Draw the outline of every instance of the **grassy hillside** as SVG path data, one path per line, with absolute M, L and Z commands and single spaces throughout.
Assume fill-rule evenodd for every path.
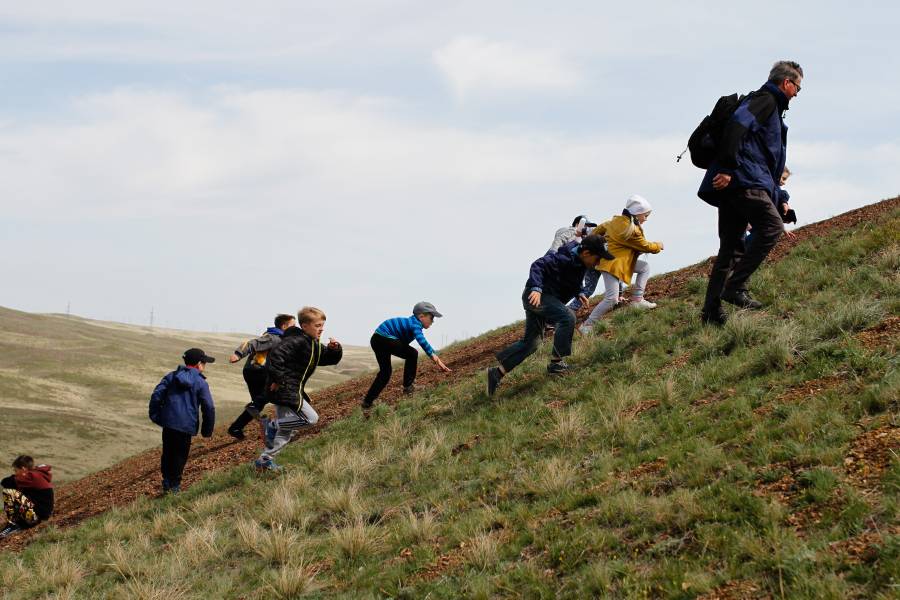
M 227 358 L 237 345 L 252 334 L 214 334 L 117 324 L 60 315 L 32 314 L 0 307 L 0 353 L 4 358 L 0 371 L 0 461 L 7 466 L 18 453 L 28 453 L 56 466 L 56 476 L 62 481 L 78 478 L 159 443 L 159 429 L 146 418 L 149 394 L 162 376 L 181 362 L 180 356 L 187 347 L 199 346 L 218 359 L 207 371 L 221 423 L 233 419 L 248 400 L 240 365 L 228 365 Z M 312 382 L 315 387 L 328 386 L 375 367 L 369 348 L 350 347 L 340 367 L 319 370 Z
M 900 299 L 900 210 L 877 221 L 805 242 L 779 262 L 765 266 L 754 279 L 754 294 L 770 306 L 764 312 L 735 314 L 724 329 L 702 327 L 696 317 L 705 280 L 697 278 L 651 313 L 615 311 L 597 336 L 577 340 L 573 361 L 578 371 L 562 379 L 545 376 L 547 346 L 506 379 L 496 398 L 485 397 L 483 375 L 426 390 L 394 407 L 381 406 L 368 422 L 357 415 L 333 423 L 324 433 L 291 446 L 283 453 L 284 477 L 257 477 L 247 465 L 213 473 L 179 496 L 141 500 L 67 530 L 47 529 L 19 554 L 0 555 L 0 578 L 7 597 L 124 598 L 291 598 L 300 596 L 350 598 L 585 598 L 589 597 L 742 598 L 896 598 L 900 577 L 900 375 L 897 370 Z

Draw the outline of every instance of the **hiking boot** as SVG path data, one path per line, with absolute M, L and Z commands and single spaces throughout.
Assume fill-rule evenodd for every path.
M 488 396 L 493 396 L 500 384 L 503 377 L 503 374 L 498 367 L 491 367 L 487 369 L 487 392 Z
M 721 300 L 729 303 L 744 309 L 755 310 L 763 308 L 763 304 L 760 302 L 752 298 L 749 293 L 745 290 L 730 291 L 726 290 L 721 296 Z
M 640 310 L 647 310 L 654 309 L 657 307 L 657 303 L 650 302 L 643 298 L 633 300 L 628 303 L 628 307 Z
M 713 309 L 704 309 L 699 316 L 702 323 L 711 325 L 722 326 L 727 322 L 727 315 L 720 305 Z
M 565 361 L 559 360 L 561 361 L 552 361 L 548 364 L 547 369 L 548 374 L 555 375 L 559 375 L 566 374 L 571 372 L 571 368 Z
M 259 458 L 254 461 L 254 465 L 257 471 L 278 472 L 282 470 L 282 467 L 278 465 L 270 458 Z
M 233 429 L 229 428 L 227 431 L 227 434 L 239 441 L 243 441 L 245 439 L 245 435 L 243 431 L 239 429 Z
M 411 384 L 407 386 L 403 386 L 402 391 L 403 394 L 408 396 L 413 394 L 415 391 L 415 384 Z
M 8 537 L 22 530 L 20 526 L 12 523 L 8 523 L 8 525 L 2 530 L 0 530 L 0 539 Z

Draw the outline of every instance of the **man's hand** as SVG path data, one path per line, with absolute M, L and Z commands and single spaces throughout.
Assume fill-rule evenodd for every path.
M 541 296 L 542 296 L 541 292 L 536 291 L 532 291 L 528 296 L 528 300 L 531 305 L 535 307 L 539 307 L 541 303 Z
M 231 363 L 235 363 L 239 361 L 240 359 L 240 355 L 239 357 L 236 353 L 229 357 L 229 362 Z
M 730 183 L 732 178 L 731 175 L 726 174 L 722 173 L 718 173 L 713 177 L 712 184 L 715 190 L 720 190 L 726 188 Z
M 434 354 L 432 356 L 433 360 L 441 370 L 448 373 L 451 372 L 451 369 L 445 365 L 438 355 Z

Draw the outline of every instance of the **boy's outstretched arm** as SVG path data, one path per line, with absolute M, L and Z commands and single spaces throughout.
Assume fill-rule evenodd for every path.
M 322 366 L 336 365 L 341 361 L 343 352 L 342 346 L 338 341 L 333 338 L 329 338 L 329 342 L 327 345 L 323 345 L 322 353 L 318 364 Z

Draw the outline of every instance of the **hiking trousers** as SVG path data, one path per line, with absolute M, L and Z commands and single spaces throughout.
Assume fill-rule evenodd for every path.
M 403 386 L 408 387 L 413 384 L 416 376 L 417 368 L 418 351 L 410 345 L 399 340 L 386 337 L 376 333 L 371 337 L 370 344 L 374 352 L 379 367 L 379 371 L 365 397 L 364 402 L 370 405 L 380 394 L 389 382 L 392 372 L 391 357 L 395 356 L 404 359 Z
M 604 299 L 596 305 L 581 327 L 589 328 L 604 315 L 616 306 L 622 289 L 622 281 L 604 270 L 602 276 L 605 287 Z M 636 275 L 635 282 L 630 291 L 632 298 L 642 298 L 650 275 L 649 264 L 643 260 L 637 260 L 634 269 Z
M 749 279 L 776 244 L 784 229 L 783 223 L 768 192 L 757 189 L 740 189 L 722 195 L 718 208 L 718 222 L 719 250 L 710 273 L 704 306 L 704 310 L 715 310 L 721 305 L 720 297 L 724 291 L 746 291 Z M 743 237 L 749 223 L 753 227 L 753 244 L 745 251 Z
M 576 320 L 575 313 L 570 309 L 559 299 L 553 296 L 542 294 L 541 303 L 537 308 L 529 304 L 528 297 L 531 291 L 526 289 L 522 296 L 523 305 L 525 310 L 525 330 L 523 338 L 497 353 L 496 356 L 504 370 L 508 373 L 536 351 L 546 323 L 555 324 L 552 354 L 553 358 L 562 358 L 570 355 L 573 334 Z
M 271 447 L 266 447 L 261 454 L 261 460 L 272 459 L 285 448 L 298 430 L 315 425 L 320 418 L 308 401 L 301 400 L 301 405 L 296 409 L 286 406 L 276 405 L 277 430 Z
M 165 491 L 175 487 L 180 487 L 183 472 L 190 450 L 192 438 L 191 434 L 164 427 L 162 433 L 162 453 L 160 461 L 162 477 L 162 486 Z
M 228 430 L 237 431 L 242 431 L 251 420 L 259 418 L 262 411 L 268 402 L 266 392 L 267 375 L 265 369 L 243 369 L 243 375 L 250 395 L 251 401 L 246 405 L 245 409 L 230 426 Z

